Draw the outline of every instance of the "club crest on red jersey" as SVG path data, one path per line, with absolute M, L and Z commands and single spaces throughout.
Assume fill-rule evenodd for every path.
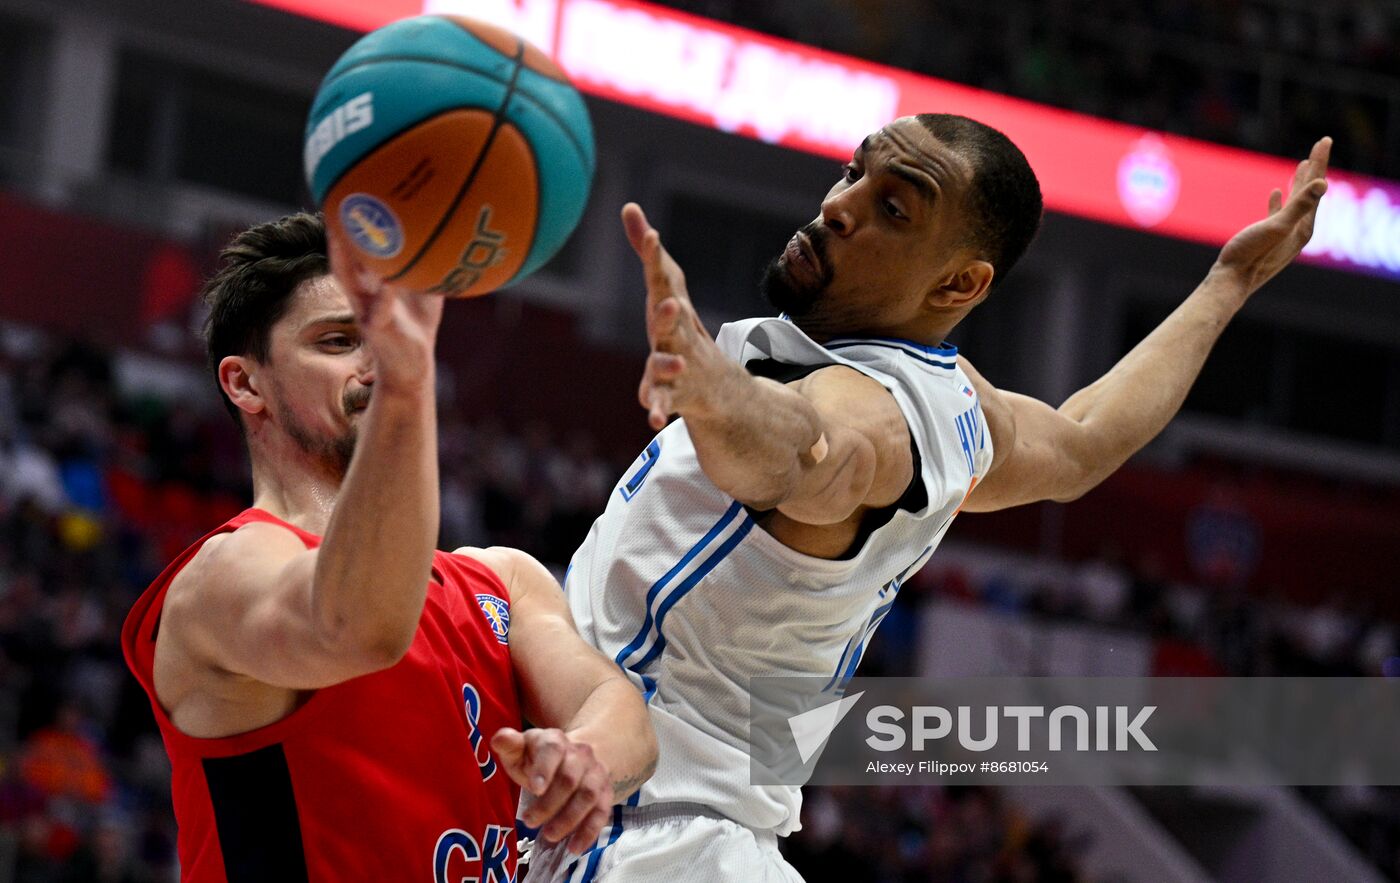
M 490 594 L 477 594 L 476 599 L 499 643 L 507 645 L 510 623 L 509 604 L 497 596 Z

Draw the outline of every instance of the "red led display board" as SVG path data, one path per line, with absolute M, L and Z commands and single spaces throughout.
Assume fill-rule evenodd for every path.
M 632 0 L 248 0 L 364 32 L 402 17 L 428 12 L 471 15 L 512 28 L 551 55 L 586 93 L 809 153 L 845 159 L 864 136 L 897 116 L 929 111 L 965 114 L 1001 129 L 1024 150 L 1040 180 L 1049 210 L 1163 235 L 1216 245 L 1263 215 L 1269 190 L 1289 185 L 1295 161 L 1133 127 L 882 66 Z M 1400 280 L 1400 184 L 1334 171 L 1305 260 Z

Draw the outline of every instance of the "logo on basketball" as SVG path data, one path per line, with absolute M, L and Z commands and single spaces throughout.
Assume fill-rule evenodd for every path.
M 332 149 L 350 135 L 368 128 L 374 121 L 373 94 L 367 91 L 336 108 L 318 123 L 308 136 L 304 149 L 304 169 L 309 180 L 314 175 L 320 163 Z
M 357 247 L 376 258 L 385 259 L 396 257 L 403 248 L 404 240 L 402 225 L 389 207 L 375 197 L 362 193 L 355 193 L 347 197 L 341 202 L 339 215 L 343 228 Z
M 501 644 L 507 644 L 510 622 L 509 606 L 505 601 L 491 594 L 477 594 L 476 599 L 484 614 L 493 633 Z
M 462 253 L 458 263 L 443 281 L 429 290 L 450 296 L 458 294 L 476 284 L 483 272 L 501 262 L 506 256 L 505 241 L 506 233 L 488 228 L 491 219 L 492 205 L 484 204 L 479 212 L 474 236 Z

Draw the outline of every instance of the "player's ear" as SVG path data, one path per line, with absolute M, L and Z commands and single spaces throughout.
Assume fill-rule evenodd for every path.
M 218 365 L 217 375 L 220 386 L 233 404 L 246 414 L 258 414 L 265 409 L 266 403 L 261 393 L 255 371 L 257 364 L 254 360 L 243 356 L 225 356 Z
M 994 268 L 989 262 L 979 259 L 973 259 L 948 271 L 929 295 L 930 303 L 941 308 L 969 308 L 981 302 L 989 292 L 994 276 Z

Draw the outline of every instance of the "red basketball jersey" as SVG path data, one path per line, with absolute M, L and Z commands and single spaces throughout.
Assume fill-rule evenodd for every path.
M 125 622 L 122 642 L 128 664 L 148 694 L 173 767 L 173 800 L 179 828 L 178 849 L 184 880 L 199 883 L 278 883 L 357 880 L 509 883 L 515 878 L 516 854 L 514 823 L 519 790 L 489 752 L 489 739 L 501 726 L 521 727 L 522 718 L 509 651 L 510 600 L 503 584 L 488 567 L 465 557 L 436 552 L 422 620 L 407 656 L 391 668 L 316 691 L 296 712 L 270 725 L 228 738 L 198 739 L 177 731 L 156 697 L 152 676 L 155 642 L 165 595 L 173 579 L 208 538 L 257 520 L 283 525 L 314 549 L 321 539 L 257 509 L 248 509 L 200 540 L 179 556 L 142 595 Z

